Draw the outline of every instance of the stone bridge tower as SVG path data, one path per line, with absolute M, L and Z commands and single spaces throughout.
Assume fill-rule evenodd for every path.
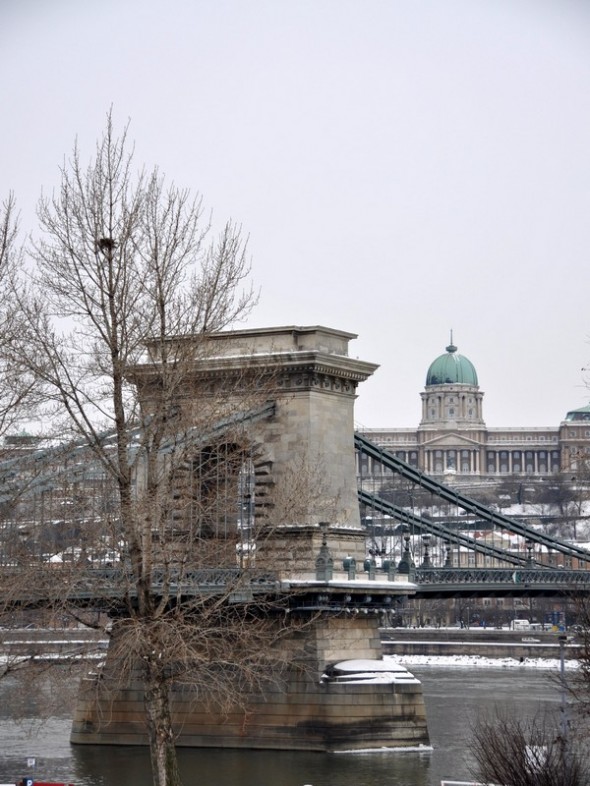
M 263 696 L 253 696 L 246 725 L 242 716 L 214 718 L 206 707 L 177 695 L 177 709 L 182 728 L 179 744 L 197 746 L 328 750 L 411 745 L 429 742 L 421 685 L 403 669 L 389 665 L 381 659 L 379 617 L 396 599 L 416 591 L 406 578 L 375 572 L 374 566 L 365 572 L 366 536 L 360 521 L 355 465 L 353 407 L 358 383 L 369 377 L 378 366 L 349 357 L 348 345 L 354 334 L 318 326 L 229 331 L 201 338 L 183 404 L 186 411 L 199 389 L 200 395 L 246 401 L 245 391 L 258 388 L 264 400 L 272 403 L 272 416 L 255 419 L 247 425 L 248 442 L 256 447 L 255 472 L 256 513 L 272 525 L 265 550 L 272 558 L 270 565 L 293 617 L 307 617 L 308 623 L 280 646 L 291 647 L 295 641 L 304 660 L 294 664 L 286 684 Z M 110 711 L 102 709 L 103 716 L 120 719 L 101 730 L 94 685 L 89 685 L 80 700 L 72 732 L 73 743 L 112 743 L 120 739 L 140 745 L 144 740 L 137 720 L 140 716 L 141 685 L 136 683 L 120 694 Z M 145 378 L 140 367 L 135 376 L 144 404 L 150 397 L 150 375 L 148 363 Z M 158 362 L 156 347 L 148 347 L 152 362 Z M 174 340 L 193 343 L 194 336 Z M 284 627 L 284 616 L 276 622 Z
M 250 437 L 261 447 L 256 468 L 256 496 L 260 510 L 265 500 L 265 484 L 272 484 L 273 506 L 269 512 L 276 541 L 273 557 L 273 567 L 288 578 L 315 573 L 315 562 L 323 537 L 319 522 L 328 522 L 330 547 L 335 565 L 341 569 L 344 559 L 351 556 L 361 563 L 365 556 L 365 535 L 360 525 L 353 444 L 354 426 L 353 408 L 358 383 L 368 378 L 378 366 L 349 357 L 348 345 L 354 334 L 323 327 L 309 327 L 286 327 L 234 331 L 212 335 L 202 353 L 199 372 L 222 386 L 241 373 L 245 385 L 258 384 L 275 406 L 274 417 L 257 421 L 250 429 Z M 283 535 L 281 525 L 289 525 Z M 280 545 L 284 535 L 290 540 Z

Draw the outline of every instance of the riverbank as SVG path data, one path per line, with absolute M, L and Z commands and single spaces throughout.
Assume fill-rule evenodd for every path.
M 577 661 L 582 649 L 581 642 L 573 636 L 567 636 L 565 642 L 560 642 L 560 633 L 555 631 L 541 631 L 523 632 L 489 628 L 462 629 L 458 628 L 381 628 L 382 654 L 399 658 L 417 657 L 426 658 L 482 658 L 492 660 L 513 659 L 517 661 L 542 659 L 560 661 L 562 645 L 565 660 Z M 108 643 L 101 632 L 85 628 L 45 629 L 14 628 L 0 630 L 0 657 L 50 657 L 54 659 L 78 657 L 91 659 L 104 656 Z
M 476 655 L 470 656 L 426 656 L 422 655 L 406 656 L 397 656 L 385 655 L 384 659 L 390 659 L 403 666 L 413 673 L 415 669 L 430 668 L 457 670 L 508 670 L 530 670 L 551 672 L 556 674 L 560 672 L 561 661 L 547 658 L 526 658 L 522 660 L 510 657 L 500 658 L 488 658 Z M 577 670 L 579 666 L 578 660 L 571 659 L 564 662 L 564 669 L 569 672 Z
M 0 657 L 7 658 L 26 658 L 59 660 L 86 659 L 104 658 L 108 643 L 101 631 L 85 628 L 2 628 L 0 632 Z
M 400 659 L 410 657 L 439 658 L 478 657 L 494 660 L 512 659 L 518 662 L 540 659 L 560 661 L 562 648 L 565 661 L 576 661 L 582 652 L 582 644 L 573 637 L 567 636 L 565 641 L 560 641 L 561 633 L 554 631 L 545 631 L 523 632 L 493 629 L 464 629 L 442 628 L 437 629 L 383 628 L 381 634 L 383 654 Z

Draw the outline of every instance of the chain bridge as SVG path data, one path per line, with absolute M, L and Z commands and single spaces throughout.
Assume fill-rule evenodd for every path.
M 355 388 L 378 367 L 348 356 L 348 343 L 355 335 L 319 326 L 232 331 L 213 335 L 190 373 L 210 391 L 223 392 L 227 380 L 263 380 L 266 399 L 257 407 L 185 434 L 189 449 L 167 497 L 166 539 L 154 540 L 153 567 L 145 584 L 166 609 L 204 603 L 212 598 L 230 614 L 264 613 L 271 626 L 288 633 L 282 644 L 289 674 L 269 697 L 253 696 L 247 715 L 212 717 L 211 708 L 179 693 L 178 726 L 183 745 L 327 750 L 428 744 L 428 734 L 421 686 L 415 678 L 382 677 L 380 624 L 384 614 L 410 597 L 431 597 L 562 594 L 590 589 L 590 552 L 505 516 L 428 477 L 353 432 Z M 5 592 L 10 596 L 11 576 L 27 568 L 10 602 L 40 604 L 58 590 L 71 604 L 110 609 L 111 616 L 133 615 L 137 580 L 129 555 L 130 544 L 120 523 L 116 480 L 104 465 L 113 436 L 104 434 L 100 461 L 91 444 L 42 444 L 25 438 L 6 445 L 0 460 L 0 567 Z M 142 664 L 138 662 L 127 683 L 103 698 L 100 677 L 94 674 L 81 694 L 74 719 L 71 741 L 86 744 L 145 744 L 145 732 L 135 721 L 141 714 Z M 433 516 L 417 515 L 358 485 L 354 448 L 408 481 L 486 523 L 489 531 L 480 537 Z M 159 362 L 155 346 L 144 367 L 135 372 L 140 406 L 148 413 Z M 117 636 L 124 636 L 124 626 L 114 626 L 103 673 L 119 674 Z M 129 464 L 139 469 L 135 491 L 141 503 L 141 430 L 130 444 Z M 185 407 L 197 411 L 200 401 L 187 382 Z M 268 524 L 272 534 L 264 539 L 268 562 L 262 560 L 261 522 Z M 212 543 L 224 560 L 207 559 L 207 545 Z M 161 461 L 168 461 L 180 440 L 172 434 L 168 453 Z M 354 672 L 354 679 L 341 679 L 336 665 Z M 496 535 L 504 532 L 514 540 L 509 547 Z M 293 652 L 301 652 L 306 668 L 293 660 Z M 162 559 L 162 544 L 169 545 L 168 560 Z
M 357 433 L 353 436 L 355 449 L 411 483 L 478 519 L 478 527 L 488 526 L 488 537 L 480 538 L 431 516 L 420 515 L 363 488 L 362 474 L 359 479 L 358 499 L 362 521 L 366 529 L 367 553 L 364 570 L 378 580 L 380 574 L 404 574 L 416 587 L 416 597 L 480 597 L 553 595 L 590 592 L 590 553 L 576 544 L 556 539 L 477 501 L 427 475 Z M 89 565 L 85 571 L 77 573 L 70 596 L 87 605 L 123 593 L 123 577 L 115 542 L 93 552 L 84 551 L 84 528 L 116 508 L 115 491 L 87 445 L 73 443 L 41 447 L 17 445 L 0 463 L 0 504 L 4 508 L 0 545 L 0 563 L 10 572 L 16 547 L 22 557 L 23 547 L 36 567 L 46 559 L 63 567 L 83 555 Z M 251 500 L 256 481 L 254 464 L 245 462 L 238 478 L 237 518 L 243 554 L 248 551 L 253 530 Z M 196 443 L 209 443 L 237 423 L 251 425 L 275 415 L 275 404 L 268 404 L 212 426 L 208 434 L 192 435 Z M 184 595 L 215 593 L 228 570 L 187 571 L 182 578 Z M 277 591 L 278 578 L 267 571 L 249 572 L 247 593 L 262 594 Z M 493 532 L 514 535 L 516 547 L 506 548 L 494 542 Z M 37 599 L 44 582 L 41 578 L 34 580 Z M 562 565 L 555 564 L 559 554 Z
M 275 398 L 251 410 L 211 425 L 206 433 L 186 433 L 197 447 L 214 443 L 237 425 L 257 433 L 258 442 L 273 442 L 275 446 L 262 461 L 277 473 L 301 443 L 301 434 L 320 432 L 325 477 L 342 503 L 341 522 L 360 520 L 366 535 L 365 571 L 371 579 L 397 574 L 416 584 L 416 596 L 490 595 L 527 595 L 587 591 L 589 583 L 590 552 L 575 543 L 561 540 L 502 513 L 429 476 L 357 433 L 347 431 L 348 414 L 357 382 L 371 373 L 375 366 L 347 358 L 342 350 L 351 334 L 312 328 L 287 333 L 290 342 L 295 334 L 296 347 L 288 345 L 289 355 L 277 344 L 282 363 L 289 363 L 290 380 Z M 84 532 L 117 515 L 116 488 L 87 443 L 47 444 L 23 436 L 6 445 L 0 463 L 0 566 L 10 569 L 23 557 L 36 566 L 47 563 L 64 567 L 84 557 L 90 567 L 78 594 L 87 602 L 91 599 L 90 577 L 94 577 L 98 597 L 105 594 L 109 575 L 117 595 L 115 574 L 108 572 L 118 563 L 120 543 L 113 541 L 87 547 Z M 426 515 L 395 504 L 378 491 L 365 489 L 362 471 L 357 475 L 354 470 L 354 450 L 403 480 L 464 514 L 452 524 L 442 516 Z M 239 531 L 239 555 L 249 555 L 266 474 L 253 458 L 244 457 L 240 470 L 230 478 L 238 487 L 233 513 L 226 514 L 223 527 Z M 294 413 L 293 400 L 315 400 L 318 388 L 331 399 L 329 420 L 321 407 Z M 326 432 L 325 422 L 334 421 L 334 394 L 347 401 L 341 425 Z M 350 556 L 345 545 L 332 554 L 335 570 L 350 575 L 345 563 Z M 310 353 L 309 337 L 317 333 L 328 346 L 328 352 Z M 203 582 L 193 582 L 188 571 L 184 577 L 189 594 Z M 321 538 L 313 537 L 315 556 L 321 552 Z M 107 446 L 113 435 L 106 433 L 99 438 Z M 255 587 L 273 584 L 268 577 Z M 282 330 L 271 335 L 284 341 Z M 288 408 L 281 403 L 281 397 L 290 399 Z M 333 455 L 344 456 L 335 462 L 328 458 Z M 472 520 L 471 528 L 458 525 Z M 356 564 L 363 561 L 357 549 Z
M 362 472 L 359 478 L 358 496 L 374 552 L 385 551 L 383 544 L 394 540 L 394 532 L 399 532 L 398 541 L 403 540 L 405 545 L 400 546 L 398 569 L 408 573 L 417 585 L 416 597 L 453 597 L 459 595 L 479 597 L 554 595 L 590 592 L 590 552 L 576 544 L 563 541 L 501 513 L 423 473 L 394 455 L 371 442 L 359 433 L 355 433 L 354 439 L 356 451 L 412 484 L 429 492 L 442 503 L 448 503 L 478 520 L 480 528 L 486 526 L 489 537 L 477 538 L 460 529 L 441 522 L 434 516 L 419 515 L 364 489 Z M 506 548 L 494 543 L 494 533 L 506 533 L 516 537 L 517 548 Z M 416 565 L 411 545 L 418 536 L 422 555 L 421 563 Z M 453 562 L 453 553 L 467 553 L 467 562 L 473 561 L 473 565 L 461 566 L 460 558 Z M 374 519 L 366 514 L 368 509 L 385 517 L 375 526 Z M 438 542 L 439 565 L 434 564 L 432 541 Z M 560 555 L 562 566 L 556 564 L 555 555 Z M 478 557 L 485 565 L 477 566 Z

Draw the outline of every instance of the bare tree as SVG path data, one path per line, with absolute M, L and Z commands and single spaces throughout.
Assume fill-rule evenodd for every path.
M 580 721 L 580 726 L 587 729 L 590 716 L 590 600 L 585 592 L 574 593 L 570 599 L 572 608 L 570 618 L 577 620 L 574 629 L 576 634 L 575 639 L 580 648 L 577 656 L 578 668 L 567 681 L 567 687 L 570 700 L 575 708 L 576 716 Z
M 14 194 L 10 193 L 0 205 L 0 443 L 0 475 L 2 479 L 0 497 L 0 541 L 4 555 L 14 550 L 23 530 L 14 527 L 14 512 L 22 491 L 22 484 L 14 484 L 15 466 L 19 458 L 30 446 L 30 437 L 22 434 L 9 436 L 19 424 L 25 426 L 25 418 L 33 417 L 37 402 L 34 375 L 17 370 L 10 359 L 9 347 L 22 328 L 22 318 L 14 297 L 14 284 L 23 264 L 23 253 L 19 238 L 19 218 Z M 3 662 L 0 671 L 0 677 L 24 670 L 34 660 L 9 645 L 9 633 L 3 633 L 0 644 L 3 648 Z M 13 601 L 14 579 L 0 578 L 0 618 L 3 630 L 9 627 L 18 619 Z
M 19 239 L 19 219 L 14 194 L 10 193 L 0 206 L 0 430 L 0 436 L 4 436 L 10 428 L 22 418 L 25 412 L 30 416 L 35 403 L 34 394 L 34 380 L 30 373 L 22 373 L 23 370 L 17 371 L 7 359 L 4 351 L 11 340 L 21 329 L 19 310 L 13 296 L 13 286 L 15 277 L 22 268 L 23 254 Z
M 510 784 L 514 786 L 563 786 L 586 785 L 590 780 L 588 737 L 588 720 L 590 716 L 590 606 L 586 593 L 577 593 L 570 598 L 577 620 L 578 668 L 569 672 L 566 680 L 563 665 L 560 674 L 553 679 L 561 695 L 560 707 L 555 711 L 545 711 L 531 718 L 513 717 L 498 710 L 490 716 L 482 716 L 477 719 L 469 747 L 476 764 L 472 774 L 475 779 L 487 784 Z
M 481 717 L 477 720 L 469 747 L 476 764 L 473 773 L 474 779 L 485 784 L 509 784 L 513 786 L 586 786 L 590 776 L 587 752 L 582 741 L 569 739 L 554 718 L 549 713 L 526 719 L 516 718 L 497 712 L 490 717 Z
M 190 683 L 199 696 L 226 707 L 236 703 L 271 672 L 260 667 L 274 657 L 269 642 L 282 628 L 260 612 L 264 599 L 248 605 L 251 582 L 235 567 L 241 531 L 236 525 L 237 490 L 257 458 L 236 416 L 264 403 L 264 388 L 256 380 L 235 374 L 222 377 L 214 388 L 199 375 L 199 363 L 211 350 L 207 337 L 245 317 L 255 303 L 244 240 L 238 227 L 229 222 L 213 240 L 208 222 L 203 222 L 201 201 L 175 186 L 167 186 L 158 171 L 135 173 L 126 129 L 117 137 L 110 114 L 91 163 L 84 167 L 78 145 L 61 170 L 61 186 L 51 198 L 42 198 L 37 209 L 42 235 L 33 248 L 34 269 L 17 294 L 25 325 L 10 343 L 10 360 L 25 377 L 33 375 L 43 391 L 46 418 L 52 421 L 57 435 L 70 435 L 72 452 L 62 454 L 83 474 L 79 485 L 85 502 L 67 505 L 70 516 L 79 504 L 79 549 L 56 589 L 55 573 L 46 572 L 40 595 L 54 593 L 56 602 L 81 596 L 97 554 L 115 554 L 113 570 L 103 572 L 103 586 L 94 582 L 92 591 L 111 603 L 113 645 L 109 661 L 113 685 L 123 674 L 139 673 L 145 687 L 145 713 L 155 786 L 176 786 L 180 783 L 170 707 L 171 684 Z M 95 481 L 84 475 L 93 466 L 113 508 L 91 510 L 87 491 Z M 63 504 L 74 499 L 65 493 Z M 228 602 L 240 596 L 242 604 Z

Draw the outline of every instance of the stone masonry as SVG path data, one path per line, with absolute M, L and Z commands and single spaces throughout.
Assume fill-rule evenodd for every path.
M 272 568 L 280 582 L 281 591 L 295 611 L 293 619 L 309 618 L 303 629 L 294 629 L 291 644 L 298 643 L 304 662 L 295 658 L 285 678 L 264 694 L 252 696 L 247 709 L 220 715 L 184 693 L 174 690 L 173 706 L 179 746 L 331 750 L 428 744 L 428 734 L 421 684 L 414 679 L 371 679 L 371 664 L 383 672 L 379 627 L 380 611 L 415 590 L 412 585 L 389 576 L 364 573 L 365 535 L 360 522 L 355 470 L 353 409 L 357 385 L 375 371 L 376 365 L 348 357 L 348 345 L 354 334 L 316 326 L 233 331 L 208 337 L 208 347 L 194 372 L 218 388 L 229 375 L 255 373 L 266 380 L 268 398 L 275 402 L 274 417 L 253 423 L 250 438 L 259 448 L 256 495 L 264 500 L 264 484 L 271 484 L 275 495 L 288 486 L 296 470 L 319 480 L 317 493 L 304 500 L 295 520 L 274 520 L 271 538 Z M 100 677 L 90 677 L 82 686 L 71 737 L 73 743 L 106 744 L 145 744 L 141 683 L 137 673 L 113 695 L 107 696 L 100 691 Z M 364 673 L 347 682 L 330 677 L 335 663 L 358 660 Z M 149 388 L 149 367 L 136 369 L 135 379 L 142 396 Z M 156 347 L 149 347 L 151 361 L 157 363 Z M 351 560 L 358 570 L 350 570 Z

